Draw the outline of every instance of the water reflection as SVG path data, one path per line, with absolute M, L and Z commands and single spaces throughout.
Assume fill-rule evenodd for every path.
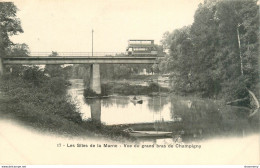
M 127 106 L 129 102 L 129 97 L 121 96 L 123 97 L 118 96 L 116 97 L 106 98 L 102 100 L 102 106 L 105 107 L 110 107 L 114 105 L 115 105 L 119 108 L 123 108 L 127 107 Z
M 101 123 L 101 100 L 99 99 L 92 101 L 91 105 L 90 103 L 91 111 L 91 117 L 92 121 L 97 121 L 95 122 Z
M 114 124 L 123 124 L 138 123 L 142 123 L 164 121 L 171 121 L 170 110 L 170 103 L 166 101 L 160 103 L 160 98 L 158 97 L 153 99 L 149 97 L 145 96 L 137 96 L 144 101 L 143 102 L 142 104 L 137 104 L 129 100 L 133 97 L 121 96 L 113 96 L 115 97 L 111 97 L 103 99 L 84 99 L 86 108 L 91 107 L 90 111 L 95 109 L 91 106 L 98 108 L 94 110 L 98 110 L 101 109 L 102 113 L 101 122 L 105 123 L 109 125 Z M 97 103 L 94 101 L 99 101 L 101 102 L 100 107 L 93 106 L 92 103 L 93 104 Z M 84 114 L 84 118 L 86 119 L 90 117 L 85 112 Z
M 162 131 L 173 132 L 174 138 L 179 137 L 184 141 L 188 141 L 201 140 L 214 137 L 240 136 L 242 137 L 259 131 L 258 122 L 251 122 L 247 117 L 249 112 L 248 109 L 229 106 L 224 105 L 219 102 L 215 102 L 210 100 L 205 100 L 178 98 L 173 96 L 163 97 L 159 97 L 137 96 L 143 100 L 143 104 L 134 104 L 129 100 L 133 97 L 123 96 L 116 96 L 103 99 L 84 99 L 82 92 L 82 85 L 76 84 L 78 85 L 73 85 L 69 91 L 69 94 L 76 99 L 83 114 L 83 119 L 91 119 L 108 125 L 121 124 L 126 124 L 135 130 L 144 131 Z
M 251 124 L 247 117 L 248 112 L 249 113 L 248 109 L 229 106 L 222 105 L 218 103 L 208 100 L 201 101 L 201 100 L 194 101 L 190 104 L 186 103 L 182 103 L 184 102 L 176 99 L 177 98 L 171 98 L 171 109 L 172 117 L 177 115 L 181 117 L 182 121 L 179 129 L 185 130 L 185 134 L 186 138 L 198 139 L 202 139 L 211 137 L 222 136 L 244 136 L 245 134 L 249 134 L 253 132 L 257 131 L 257 127 L 258 123 Z
M 148 103 L 147 105 L 149 110 L 156 113 L 160 112 L 163 108 L 168 102 L 168 100 L 169 102 L 168 97 L 150 97 L 152 98 L 148 99 Z

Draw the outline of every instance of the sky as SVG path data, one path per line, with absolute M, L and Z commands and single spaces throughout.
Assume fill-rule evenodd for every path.
M 53 51 L 62 52 L 91 52 L 92 44 L 92 29 L 94 30 L 93 37 L 94 52 L 124 52 L 127 46 L 128 39 L 154 39 L 156 44 L 160 44 L 163 34 L 167 31 L 171 32 L 175 29 L 192 24 L 194 14 L 200 2 L 204 0 L 26 0 L 20 1 L 18 0 L 13 2 L 18 8 L 17 17 L 21 19 L 21 22 L 24 33 L 11 37 L 12 41 L 16 43 L 26 43 L 32 52 L 49 52 Z

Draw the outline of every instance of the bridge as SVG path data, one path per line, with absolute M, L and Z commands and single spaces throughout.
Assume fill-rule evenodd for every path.
M 100 69 L 100 64 L 153 64 L 157 63 L 157 56 L 150 57 L 126 56 L 127 54 L 123 52 L 120 53 L 110 52 L 58 52 L 59 56 L 52 57 L 48 56 L 52 54 L 51 52 L 33 52 L 27 57 L 0 57 L 0 75 L 4 74 L 4 65 L 35 65 L 58 64 L 91 64 L 91 71 L 90 88 L 98 94 L 102 93 L 101 92 Z
M 3 64 L 6 65 L 18 64 L 27 65 L 32 65 L 53 64 L 154 64 L 156 59 L 156 57 L 132 57 L 128 56 L 128 57 L 108 56 L 92 56 L 94 57 L 88 56 L 80 56 L 82 57 L 75 56 L 59 57 L 61 56 L 53 57 L 33 57 L 29 56 L 31 57 L 6 57 L 2 58 L 3 60 Z

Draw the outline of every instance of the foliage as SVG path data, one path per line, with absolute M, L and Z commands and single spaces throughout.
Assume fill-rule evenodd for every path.
M 60 77 L 48 77 L 43 75 L 43 71 L 36 66 L 32 67 L 28 67 L 24 72 L 20 72 L 23 76 L 14 76 L 11 74 L 6 74 L 0 78 L 1 85 L 0 86 L 1 93 L 0 98 L 0 114 L 4 117 L 10 117 L 33 127 L 33 128 L 40 129 L 45 131 L 59 133 L 67 135 L 76 135 L 80 136 L 84 135 L 89 136 L 96 136 L 93 134 L 101 134 L 104 136 L 118 140 L 129 136 L 119 127 L 108 127 L 101 123 L 97 123 L 93 121 L 83 121 L 79 112 L 76 104 L 72 103 L 66 92 L 67 87 L 65 79 Z
M 65 66 L 62 71 L 63 71 L 64 78 L 67 79 L 68 79 L 72 77 L 72 66 Z
M 102 66 L 100 66 L 101 76 L 102 79 L 127 79 L 130 77 L 143 71 L 143 69 L 146 69 L 148 73 L 153 72 L 154 72 L 152 65 L 147 65 L 129 64 L 102 64 Z
M 49 88 L 51 92 L 52 92 L 56 95 L 64 95 L 66 92 L 66 82 L 64 78 L 60 77 L 54 77 L 49 80 L 49 84 L 50 88 Z M 57 87 L 58 86 L 60 87 Z
M 106 94 L 112 94 L 129 95 L 151 95 L 151 93 L 156 92 L 169 92 L 169 89 L 162 87 L 161 87 L 156 83 L 152 83 L 148 85 L 150 86 L 132 85 L 131 85 L 127 83 L 105 83 L 107 84 L 102 84 L 102 88 L 105 88 L 106 92 Z
M 30 50 L 28 45 L 24 43 L 20 44 L 14 44 L 11 46 L 7 48 L 7 51 L 6 56 L 11 57 L 26 57 L 30 54 Z
M 38 68 L 40 67 L 34 66 L 31 67 L 27 67 L 23 72 L 22 78 L 25 80 L 26 80 L 30 83 L 32 83 L 37 86 L 38 86 L 45 81 L 43 80 L 48 78 L 45 76 L 43 71 Z
M 13 2 L 0 2 L 0 55 L 1 57 L 5 55 L 6 55 L 6 51 L 8 47 L 9 47 L 13 44 L 10 39 L 10 36 L 15 35 L 19 33 L 23 33 L 23 29 L 22 29 L 20 20 L 16 17 L 17 8 L 14 4 Z
M 84 93 L 83 94 L 85 98 L 95 97 L 99 97 L 108 96 L 109 90 L 110 92 L 111 87 L 103 84 L 101 86 L 101 94 L 98 94 L 90 88 L 88 88 L 84 89 Z
M 88 98 L 89 97 L 97 97 L 98 95 L 96 92 L 89 88 L 85 89 L 84 90 L 84 94 L 83 92 L 84 97 Z
M 23 77 L 14 77 L 9 74 L 10 77 L 1 78 L 1 89 L 9 98 L 6 104 L 0 105 L 5 109 L 4 113 L 14 116 L 20 120 L 25 121 L 31 123 L 44 125 L 44 127 L 49 128 L 55 127 L 59 125 L 68 120 L 74 123 L 78 123 L 82 122 L 81 115 L 78 111 L 76 106 L 69 101 L 66 96 L 66 87 L 60 83 L 65 81 L 64 80 L 58 79 L 54 79 L 44 76 L 43 72 L 36 67 L 29 67 L 22 73 Z M 61 88 L 65 91 L 60 92 Z
M 52 77 L 64 77 L 63 70 L 62 72 L 62 67 L 59 65 L 51 65 L 49 64 L 45 66 L 44 72 Z M 58 53 L 53 51 L 51 52 L 53 53 L 48 56 L 50 57 L 58 57 Z
M 160 88 L 159 84 L 152 82 L 150 84 L 149 82 L 148 90 L 150 90 L 152 92 L 159 92 Z
M 245 88 L 255 89 L 259 81 L 258 62 L 259 31 L 258 33 L 259 17 L 258 6 L 256 0 L 238 1 L 226 1 L 222 0 L 218 1 L 213 0 L 209 0 L 199 5 L 194 16 L 194 23 L 190 26 L 186 26 L 180 29 L 175 30 L 171 33 L 167 32 L 163 35 L 162 43 L 165 49 L 169 49 L 169 55 L 160 60 L 159 68 L 165 73 L 170 73 L 173 80 L 172 86 L 176 93 L 195 94 L 199 94 L 204 97 L 224 97 L 227 99 L 242 98 L 249 95 L 245 93 Z M 241 47 L 238 46 L 240 41 Z
M 14 44 L 10 46 L 6 49 L 6 55 L 4 56 L 9 57 L 27 57 L 29 55 L 30 51 L 28 45 L 27 45 L 24 43 L 20 44 Z M 26 66 L 20 65 L 7 65 L 6 64 L 5 69 L 6 72 L 10 72 L 13 76 L 17 76 L 21 75 L 21 72 L 26 69 Z
M 0 2 L 0 57 L 21 56 L 28 56 L 29 52 L 29 49 L 27 45 L 23 43 L 24 44 L 14 44 L 10 39 L 11 36 L 16 35 L 19 33 L 23 33 L 23 28 L 22 30 L 20 19 L 16 17 L 17 8 L 14 4 L 13 2 Z M 14 65 L 10 66 L 10 65 L 5 67 L 5 71 L 9 72 L 11 71 L 14 75 L 18 76 L 20 71 L 24 69 L 24 67 L 20 65 Z

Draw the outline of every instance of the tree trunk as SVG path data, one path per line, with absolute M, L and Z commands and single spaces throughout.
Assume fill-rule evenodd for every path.
M 239 50 L 240 62 L 240 66 L 241 74 L 243 77 L 243 62 L 241 52 L 241 45 L 240 41 L 239 28 L 241 24 L 238 24 L 237 29 L 237 34 L 238 42 Z
M 244 75 L 243 70 L 243 63 L 241 51 L 241 44 L 240 39 L 239 28 L 241 25 L 242 24 L 238 24 L 237 27 L 237 32 L 238 44 L 239 48 L 240 64 L 240 68 L 242 77 Z M 256 109 L 248 116 L 250 117 L 254 116 L 258 111 L 260 107 L 259 102 L 254 93 L 247 88 L 246 88 L 249 93 L 253 98 L 255 102 L 256 106 Z

